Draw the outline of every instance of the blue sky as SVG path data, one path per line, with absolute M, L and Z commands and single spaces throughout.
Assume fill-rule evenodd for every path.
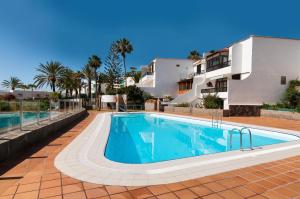
M 149 63 L 155 57 L 185 58 L 190 50 L 196 49 L 201 52 L 221 48 L 235 41 L 246 37 L 252 34 L 261 35 L 300 38 L 300 23 L 299 12 L 300 2 L 287 0 L 283 1 L 271 1 L 253 0 L 248 2 L 239 0 L 226 1 L 220 0 L 211 1 L 191 0 L 187 1 L 179 0 L 153 0 L 149 1 L 133 0 L 117 0 L 111 1 L 95 0 L 0 0 L 0 82 L 12 76 L 17 76 L 26 83 L 30 83 L 36 73 L 35 68 L 41 63 L 52 60 L 59 61 L 75 70 L 79 70 L 86 62 L 89 55 L 96 54 L 104 60 L 105 56 L 112 42 L 123 37 L 128 38 L 134 46 L 134 51 L 127 59 L 128 66 L 138 66 Z

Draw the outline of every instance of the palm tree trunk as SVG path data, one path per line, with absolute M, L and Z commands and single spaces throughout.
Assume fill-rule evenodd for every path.
M 79 97 L 81 96 L 81 85 L 78 89 Z
M 55 92 L 55 82 L 52 82 L 52 91 Z
M 95 98 L 96 108 L 98 108 L 98 93 L 97 82 L 98 78 L 97 77 L 97 72 L 95 67 L 94 71 L 95 79 Z
M 124 70 L 124 84 L 126 88 L 127 86 L 127 79 L 126 78 L 127 74 L 125 73 L 127 73 L 126 69 L 125 56 L 123 56 L 123 60 Z
M 91 101 L 91 79 L 89 79 L 88 82 L 88 96 L 90 99 Z
M 75 89 L 75 98 L 78 98 L 78 91 L 79 90 Z

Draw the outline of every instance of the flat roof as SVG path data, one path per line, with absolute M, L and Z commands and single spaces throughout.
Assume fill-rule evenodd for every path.
M 246 40 L 252 37 L 264 38 L 269 39 L 276 39 L 291 40 L 300 41 L 300 38 L 284 37 L 267 36 L 260 35 L 251 35 L 243 39 L 238 40 L 226 46 L 227 48 L 235 44 Z

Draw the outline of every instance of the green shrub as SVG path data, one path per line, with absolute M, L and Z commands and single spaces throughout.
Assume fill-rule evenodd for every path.
M 299 99 L 296 109 L 296 111 L 300 113 L 300 101 Z
M 300 92 L 295 88 L 298 86 L 300 86 L 300 81 L 298 80 L 292 80 L 291 82 L 290 80 L 288 87 L 285 92 L 282 100 L 285 105 L 286 103 L 286 108 L 296 108 L 297 105 L 300 100 Z
M 218 94 L 213 95 L 209 94 L 203 97 L 203 103 L 205 108 L 210 109 L 214 109 L 223 108 L 223 100 L 216 95 Z
M 11 111 L 12 109 L 9 103 L 8 102 L 0 101 L 0 111 Z
M 190 107 L 190 104 L 188 103 L 178 103 L 180 104 L 176 104 L 175 107 Z

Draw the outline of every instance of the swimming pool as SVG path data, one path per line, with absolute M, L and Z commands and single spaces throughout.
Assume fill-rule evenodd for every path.
M 98 114 L 85 130 L 57 155 L 55 162 L 55 167 L 67 175 L 80 180 L 100 184 L 130 186 L 141 186 L 171 183 L 188 180 L 223 172 L 269 162 L 300 155 L 300 141 L 299 136 L 300 132 L 282 129 L 228 122 L 223 122 L 220 129 L 211 128 L 211 120 L 207 119 L 163 113 L 107 113 Z M 242 128 L 249 127 L 253 134 L 254 150 L 238 150 L 237 137 L 233 135 L 234 144 L 231 150 L 228 146 L 228 131 L 234 128 Z M 244 148 L 248 147 L 247 134 L 244 139 Z
M 0 129 L 11 128 L 12 128 L 19 125 L 20 123 L 20 114 L 18 113 L 6 113 L 4 114 L 0 114 Z M 34 112 L 23 112 L 24 123 L 33 121 L 37 119 L 37 114 Z M 50 115 L 49 114 L 48 112 L 40 112 L 40 116 L 39 114 L 40 119 L 46 118 Z
M 223 152 L 240 149 L 240 134 L 236 130 L 232 135 L 232 145 L 230 145 L 230 136 L 229 132 L 233 127 L 222 125 L 222 128 L 212 127 L 211 123 L 197 120 L 191 120 L 154 114 L 140 113 L 142 114 L 122 114 L 112 115 L 110 132 L 105 152 L 105 156 L 109 159 L 116 162 L 136 164 L 151 163 L 177 159 Z M 297 139 L 297 137 L 264 131 L 257 129 L 251 129 L 252 137 L 253 147 L 259 147 L 268 145 L 281 143 Z M 244 148 L 250 148 L 249 134 L 245 134 L 242 141 Z M 240 129 L 243 127 L 234 127 Z

